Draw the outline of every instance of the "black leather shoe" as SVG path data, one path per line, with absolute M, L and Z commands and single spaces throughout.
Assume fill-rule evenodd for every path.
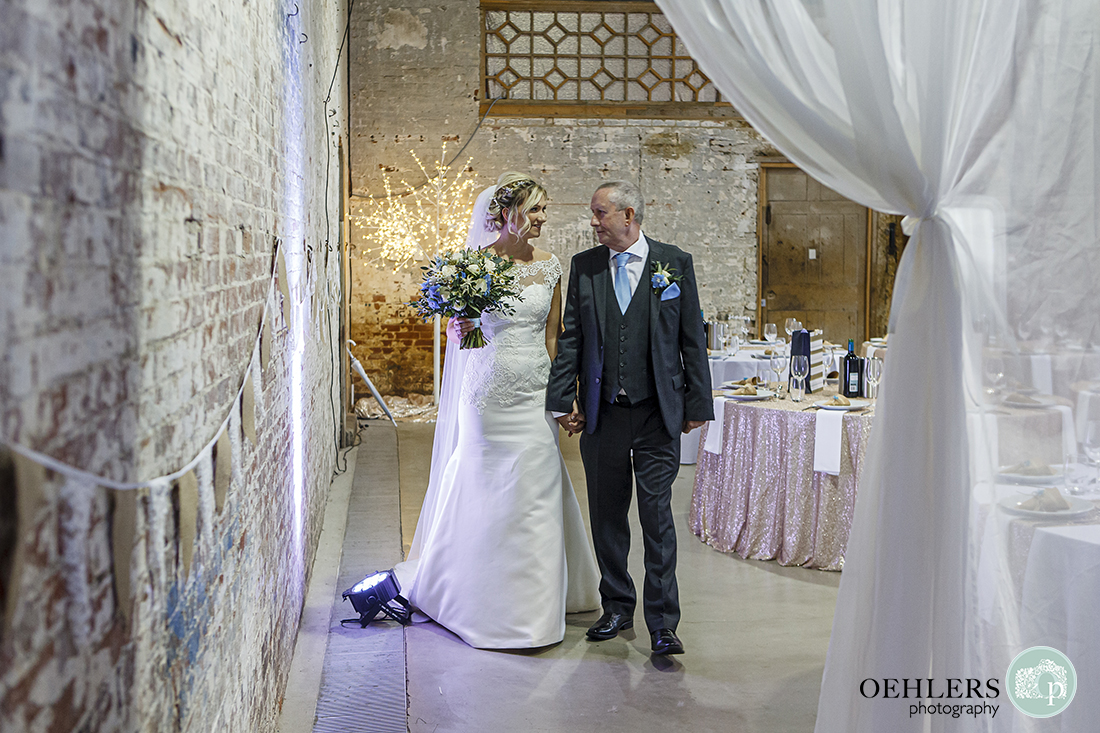
M 684 654 L 684 649 L 682 643 L 673 631 L 669 629 L 660 629 L 651 633 L 651 647 L 653 654 L 661 656 L 665 655 Z
M 603 614 L 599 620 L 591 627 L 587 630 L 587 638 L 595 640 L 604 640 L 614 638 L 620 631 L 632 628 L 633 624 L 632 618 L 620 613 L 608 612 Z

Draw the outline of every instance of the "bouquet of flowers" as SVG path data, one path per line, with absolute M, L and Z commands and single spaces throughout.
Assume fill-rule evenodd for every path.
M 428 265 L 420 268 L 425 271 L 420 288 L 421 297 L 412 303 L 422 317 L 427 318 L 437 315 L 444 317 L 462 317 L 474 321 L 475 329 L 463 337 L 460 345 L 461 349 L 480 348 L 487 343 L 480 326 L 480 316 L 486 312 L 496 312 L 505 315 L 513 315 L 514 309 L 506 300 L 510 298 L 521 299 L 519 292 L 514 288 L 515 275 L 512 271 L 514 261 L 497 256 L 491 249 L 478 250 L 465 249 L 437 256 Z

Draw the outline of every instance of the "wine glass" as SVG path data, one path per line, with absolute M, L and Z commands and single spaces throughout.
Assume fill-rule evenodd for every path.
M 741 316 L 739 320 L 740 320 L 740 331 L 742 340 L 747 340 L 750 329 L 750 320 L 749 316 Z
M 1100 477 L 1100 420 L 1091 420 L 1086 423 L 1085 432 L 1082 445 L 1085 455 Z M 1099 478 L 1095 477 L 1090 481 L 1090 484 L 1096 484 Z
M 772 370 L 775 374 L 778 385 L 778 389 L 782 392 L 782 375 L 785 370 L 787 362 L 783 349 L 775 349 L 771 356 L 770 363 Z
M 775 342 L 777 335 L 777 326 L 773 323 L 765 323 L 763 334 L 766 341 L 771 342 Z
M 865 376 L 870 388 L 868 397 L 877 398 L 877 388 L 881 378 L 883 363 L 882 359 L 878 357 L 873 357 L 866 360 L 865 368 L 866 372 Z
M 804 381 L 809 373 L 809 358 L 805 355 L 794 355 L 791 359 L 791 373 L 795 386 L 792 399 L 796 402 L 800 402 L 804 394 L 805 385 Z
M 1001 382 L 1004 378 L 1004 359 L 995 354 L 987 354 L 983 361 L 986 367 L 986 381 L 989 385 L 986 390 L 986 394 L 992 396 L 997 394 L 1000 389 Z
M 785 331 L 789 339 L 796 328 L 797 320 L 792 317 L 786 319 L 784 327 Z

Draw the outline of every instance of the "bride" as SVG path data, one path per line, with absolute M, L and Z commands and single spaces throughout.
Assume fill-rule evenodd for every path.
M 448 345 L 428 489 L 407 561 L 395 568 L 402 591 L 413 606 L 475 647 L 507 649 L 541 647 L 564 640 L 565 614 L 599 608 L 598 574 L 574 491 L 559 450 L 557 424 L 545 410 L 545 391 L 560 329 L 561 267 L 556 257 L 531 245 L 546 219 L 546 191 L 528 176 L 507 172 L 477 198 L 466 247 L 492 247 L 497 254 L 514 260 L 521 300 L 514 302 L 514 315 L 485 314 L 480 323 L 489 344 L 479 349 L 459 350 L 456 343 L 473 325 L 465 319 L 453 319 L 448 328 Z

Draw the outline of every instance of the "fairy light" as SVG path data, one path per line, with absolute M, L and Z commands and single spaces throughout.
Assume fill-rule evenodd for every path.
M 375 256 L 366 265 L 389 264 L 395 274 L 402 269 L 427 260 L 438 254 L 459 249 L 464 245 L 473 204 L 476 181 L 470 175 L 469 159 L 462 167 L 446 164 L 446 145 L 444 141 L 439 158 L 430 168 L 411 150 L 410 154 L 428 181 L 414 188 L 404 180 L 400 181 L 401 190 L 395 191 L 388 175 L 383 172 L 384 197 L 367 199 L 360 213 L 354 217 L 354 224 L 368 244 L 366 250 Z

